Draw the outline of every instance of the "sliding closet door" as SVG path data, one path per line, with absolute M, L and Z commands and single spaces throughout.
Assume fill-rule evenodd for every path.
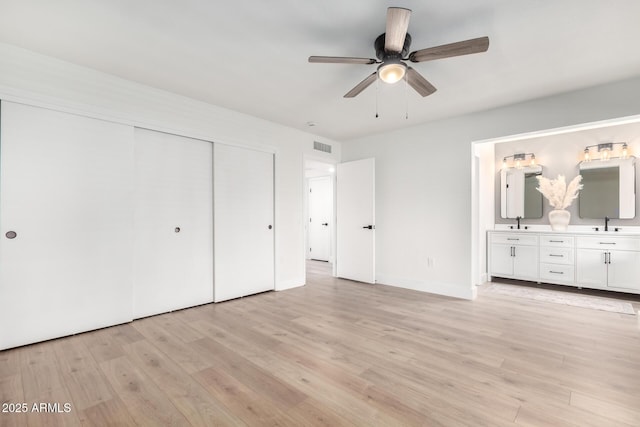
M 212 177 L 213 148 L 210 142 L 142 129 L 135 129 L 135 156 L 134 277 L 134 319 L 206 303 L 213 302 L 213 190 Z
M 132 320 L 132 207 L 133 127 L 126 126 L 70 114 L 2 101 L 0 124 L 0 349 L 13 347 L 125 322 Z
M 214 295 L 217 302 L 274 289 L 274 231 L 273 154 L 219 144 L 215 143 L 214 148 L 214 176 L 215 282 Z

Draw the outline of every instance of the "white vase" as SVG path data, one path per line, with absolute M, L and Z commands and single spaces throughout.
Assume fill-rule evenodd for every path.
M 570 220 L 570 212 L 566 210 L 562 209 L 556 209 L 549 212 L 548 216 L 552 231 L 566 231 L 568 227 Z

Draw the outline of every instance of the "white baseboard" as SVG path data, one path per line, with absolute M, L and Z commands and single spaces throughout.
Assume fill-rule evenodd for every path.
M 430 281 L 429 282 L 410 279 L 400 278 L 383 275 L 377 275 L 376 279 L 376 283 L 391 286 L 425 292 L 462 299 L 472 300 L 476 298 L 477 294 L 476 286 L 458 284 L 456 283 L 450 283 Z

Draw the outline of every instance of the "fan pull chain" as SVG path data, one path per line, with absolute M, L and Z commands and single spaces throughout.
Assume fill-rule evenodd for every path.
M 378 110 L 378 100 L 379 84 L 379 80 L 380 79 L 376 78 L 376 93 L 375 112 L 375 117 L 377 118 L 379 117 Z
M 409 100 L 409 89 L 407 73 L 406 72 L 404 77 L 405 83 L 405 90 L 406 108 L 405 119 L 408 120 Z

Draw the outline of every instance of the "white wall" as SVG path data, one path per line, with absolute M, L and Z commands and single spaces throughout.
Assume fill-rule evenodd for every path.
M 465 298 L 473 298 L 475 294 L 472 260 L 472 227 L 471 167 L 472 142 L 512 135 L 632 115 L 640 114 L 640 77 L 637 78 L 458 117 L 346 142 L 342 146 L 343 161 L 372 157 L 376 157 L 376 236 L 377 282 Z M 434 258 L 433 267 L 427 267 L 427 258 Z
M 306 153 L 333 163 L 340 158 L 340 143 L 326 139 L 260 119 L 146 86 L 4 44 L 0 44 L 0 99 L 30 104 L 206 140 L 257 148 L 275 152 L 275 223 L 276 289 L 280 290 L 304 284 L 305 278 L 304 260 L 305 244 L 303 217 L 303 193 L 304 189 L 303 158 Z M 332 145 L 333 153 L 328 154 L 313 150 L 313 140 Z

